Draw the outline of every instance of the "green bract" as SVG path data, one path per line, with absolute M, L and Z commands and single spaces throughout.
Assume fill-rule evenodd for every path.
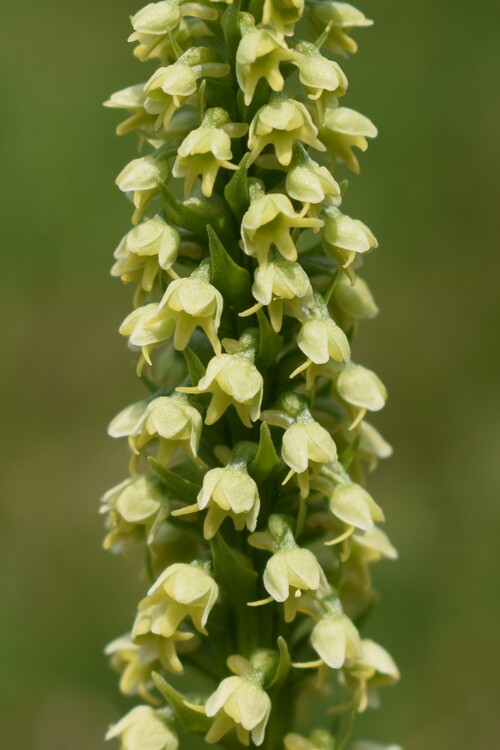
M 131 19 L 135 57 L 157 66 L 141 75 L 143 82 L 114 93 L 105 104 L 127 114 L 116 132 L 137 134 L 140 151 L 119 174 L 116 184 L 134 202 L 133 224 L 116 249 L 112 274 L 135 287 L 132 306 L 119 329 L 137 356 L 137 371 L 150 392 L 120 412 L 110 424 L 109 435 L 129 440 L 130 476 L 105 494 L 102 505 L 106 526 L 105 547 L 113 552 L 143 556 L 145 589 L 129 631 L 106 647 L 123 693 L 142 700 L 107 732 L 126 750 L 179 750 L 178 732 L 193 733 L 228 750 L 251 744 L 270 750 L 398 750 L 399 746 L 360 741 L 349 745 L 354 716 L 378 704 L 378 689 L 399 679 L 399 671 L 387 651 L 359 633 L 375 599 L 370 566 L 398 555 L 381 527 L 385 513 L 365 487 L 365 470 L 391 454 L 392 448 L 364 416 L 384 407 L 388 391 L 375 373 L 352 360 L 353 336 L 360 320 L 374 317 L 379 310 L 359 268 L 378 242 L 369 228 L 342 206 L 346 183 L 341 170 L 359 171 L 358 157 L 378 131 L 367 117 L 339 103 L 348 91 L 347 77 L 335 56 L 357 51 L 351 33 L 372 23 L 352 5 L 331 0 L 162 0 L 139 9 Z M 329 697 L 326 726 L 309 732 L 294 707 L 315 695 Z M 167 680 L 175 673 L 176 689 Z

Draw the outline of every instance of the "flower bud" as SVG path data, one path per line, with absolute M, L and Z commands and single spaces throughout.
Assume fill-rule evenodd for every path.
M 248 145 L 251 150 L 248 164 L 251 165 L 268 145 L 273 145 L 278 161 L 284 166 L 288 166 L 291 162 L 294 143 L 299 142 L 310 146 L 324 152 L 325 147 L 317 138 L 318 131 L 306 107 L 301 103 L 283 96 L 279 96 L 266 105 L 260 108 L 253 119 L 250 127 Z
M 138 614 L 133 631 L 134 637 L 150 633 L 167 638 L 173 637 L 183 619 L 190 617 L 196 629 L 201 633 L 207 635 L 206 624 L 210 613 L 218 597 L 218 586 L 209 573 L 198 563 L 185 564 L 178 563 L 170 566 L 165 570 L 150 589 L 147 596 L 139 603 Z
M 377 134 L 377 129 L 368 118 L 351 109 L 341 107 L 333 109 L 328 108 L 325 113 L 324 122 L 320 130 L 320 136 L 334 162 L 341 159 L 353 172 L 359 173 L 360 169 L 358 160 L 352 150 L 355 146 L 364 152 L 368 146 L 367 137 L 374 138 Z
M 168 176 L 168 167 L 165 161 L 157 159 L 153 154 L 133 160 L 123 169 L 116 179 L 116 183 L 121 191 L 132 194 L 134 205 L 136 209 L 132 218 L 133 223 L 137 224 L 151 201 L 159 192 Z
M 171 723 L 165 711 L 156 710 L 148 706 L 142 705 L 134 708 L 116 724 L 110 728 L 106 736 L 107 740 L 117 737 L 120 737 L 122 750 L 177 750 L 179 745 L 178 739 L 171 727 Z

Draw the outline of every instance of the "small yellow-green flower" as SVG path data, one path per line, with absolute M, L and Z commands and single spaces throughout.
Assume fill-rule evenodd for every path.
M 150 589 L 147 596 L 139 603 L 138 614 L 133 631 L 134 637 L 150 633 L 168 638 L 173 636 L 184 619 L 189 616 L 199 633 L 207 634 L 206 626 L 209 615 L 218 598 L 218 587 L 215 581 L 200 563 L 185 564 L 179 563 L 170 566 L 165 570 Z
M 168 176 L 168 166 L 165 160 L 159 159 L 152 155 L 135 159 L 131 162 L 121 171 L 116 180 L 119 189 L 128 194 L 132 195 L 135 211 L 132 218 L 133 223 L 137 224 L 152 199 L 157 195 Z
M 215 468 L 209 471 L 205 475 L 202 488 L 198 495 L 196 504 L 173 512 L 174 516 L 208 509 L 203 528 L 204 538 L 209 540 L 214 537 L 225 518 L 230 517 L 239 532 L 245 528 L 254 532 L 260 508 L 260 500 L 258 488 L 255 482 L 249 475 L 245 465 L 240 462 L 221 468 Z
M 158 397 L 148 403 L 138 402 L 125 409 L 113 420 L 108 429 L 109 434 L 113 437 L 127 436 L 133 453 L 137 456 L 152 440 L 158 440 L 157 460 L 165 465 L 169 464 L 177 449 L 182 448 L 192 460 L 196 460 L 197 452 L 201 435 L 202 419 L 197 409 L 191 406 L 187 397 L 179 393 L 169 396 Z
M 200 127 L 190 132 L 178 148 L 177 156 L 172 172 L 175 177 L 185 177 L 185 183 L 184 191 L 186 197 L 190 194 L 196 178 L 201 175 L 202 179 L 202 193 L 207 197 L 211 197 L 216 179 L 220 168 L 236 170 L 237 166 L 230 161 L 233 157 L 231 149 L 231 138 L 239 138 L 247 132 L 248 126 L 242 123 L 231 123 L 226 112 L 218 107 L 206 112 Z
M 285 750 L 335 750 L 335 741 L 333 736 L 325 730 L 318 729 L 312 732 L 308 738 L 302 736 L 296 733 L 290 733 L 285 736 L 284 741 Z
M 309 278 L 300 265 L 296 262 L 285 260 L 277 255 L 265 266 L 258 266 L 255 272 L 252 293 L 258 303 L 240 315 L 245 316 L 251 314 L 263 306 L 267 306 L 271 323 L 275 331 L 280 332 L 282 325 L 284 302 L 295 317 L 300 318 L 302 305 L 305 301 L 312 297 L 312 289 Z
M 116 261 L 111 270 L 112 275 L 120 277 L 125 284 L 137 281 L 144 292 L 151 292 L 156 278 L 161 271 L 170 271 L 177 258 L 181 242 L 179 232 L 163 220 L 160 216 L 156 215 L 155 217 L 139 224 L 129 231 L 121 241 L 114 254 Z
M 268 260 L 269 250 L 273 244 L 283 257 L 290 261 L 298 260 L 297 250 L 291 235 L 291 229 L 307 227 L 317 230 L 323 225 L 322 219 L 310 218 L 296 212 L 290 200 L 285 194 L 276 193 L 263 195 L 252 202 L 248 210 L 243 217 L 241 231 L 242 239 L 240 244 L 245 253 L 250 256 L 256 257 L 260 265 L 266 267 Z
M 243 35 L 238 47 L 236 55 L 236 74 L 239 85 L 244 94 L 245 105 L 251 104 L 258 82 L 264 77 L 272 90 L 276 92 L 282 91 L 284 84 L 284 79 L 280 69 L 280 63 L 293 61 L 298 58 L 298 54 L 287 47 L 286 41 L 275 32 L 269 29 L 256 29 L 253 18 L 250 14 L 242 13 Z
M 121 552 L 138 542 L 146 540 L 148 544 L 152 543 L 156 532 L 168 515 L 169 509 L 169 498 L 160 482 L 154 477 L 140 475 L 127 479 L 107 492 L 102 499 L 101 512 L 107 514 L 106 523 L 107 533 L 103 545 L 105 549 L 110 549 L 115 552 Z
M 149 706 L 142 705 L 134 708 L 116 724 L 112 726 L 106 735 L 106 739 L 120 737 L 122 750 L 178 750 L 179 742 L 171 726 L 170 715 L 161 710 L 156 710 Z
M 285 621 L 292 622 L 300 605 L 299 600 L 303 592 L 315 592 L 326 594 L 329 589 L 325 575 L 316 557 L 310 550 L 298 546 L 293 535 L 289 522 L 284 516 L 272 515 L 268 523 L 268 532 L 253 534 L 250 538 L 250 543 L 257 548 L 266 549 L 274 553 L 268 561 L 266 565 L 263 577 L 263 585 L 274 601 L 284 603 Z M 254 606 L 265 602 L 253 602 Z
M 129 117 L 117 126 L 116 131 L 117 135 L 123 135 L 136 129 L 148 132 L 153 130 L 155 118 L 146 111 L 144 106 L 146 97 L 144 89 L 144 84 L 137 84 L 114 93 L 111 96 L 104 104 L 106 107 L 125 110 L 131 113 Z
M 335 207 L 329 207 L 325 212 L 325 224 L 323 236 L 323 242 L 326 252 L 334 258 L 348 274 L 351 282 L 355 282 L 355 276 L 350 267 L 356 257 L 364 254 L 379 246 L 376 239 L 365 224 L 342 213 Z
M 289 36 L 293 34 L 294 26 L 302 17 L 304 10 L 304 0 L 264 0 L 264 4 L 262 14 L 262 21 L 263 25 L 272 27 L 277 33 Z
M 305 306 L 303 309 L 305 320 L 297 336 L 297 344 L 299 348 L 306 356 L 306 361 L 291 374 L 291 378 L 307 369 L 307 388 L 311 388 L 317 370 L 310 365 L 325 365 L 331 360 L 337 363 L 347 363 L 350 358 L 350 346 L 346 334 L 331 318 L 321 295 L 316 294 L 313 303 L 310 307 Z
M 328 50 L 335 54 L 355 53 L 358 49 L 356 42 L 348 35 L 353 28 L 362 28 L 374 24 L 362 12 L 350 4 L 333 0 L 324 0 L 311 5 L 309 20 L 316 35 L 322 34 L 327 26 L 328 30 L 325 46 Z
M 353 284 L 346 274 L 342 274 L 338 279 L 334 291 L 333 296 L 335 302 L 343 313 L 356 321 L 365 318 L 369 319 L 375 317 L 378 313 L 378 307 L 372 294 L 366 282 L 357 275 Z
M 339 395 L 346 403 L 354 408 L 354 420 L 351 427 L 355 427 L 365 416 L 366 411 L 378 411 L 384 407 L 387 397 L 387 391 L 384 385 L 375 373 L 365 367 L 349 362 L 337 377 L 336 386 Z
M 387 651 L 378 644 L 368 639 L 361 640 L 362 657 L 344 665 L 343 678 L 347 686 L 352 690 L 358 711 L 363 712 L 369 707 L 377 707 L 379 698 L 376 690 L 380 687 L 394 684 L 400 679 L 400 673 L 394 661 Z
M 252 164 L 267 146 L 272 145 L 276 153 L 276 157 L 281 165 L 288 166 L 291 162 L 294 144 L 298 142 L 311 146 L 317 150 L 324 151 L 326 147 L 317 138 L 318 130 L 314 124 L 310 114 L 303 104 L 287 97 L 279 96 L 258 110 L 250 126 L 248 145 L 251 149 L 248 164 Z
M 368 118 L 351 109 L 343 107 L 333 109 L 329 108 L 325 111 L 324 122 L 320 130 L 320 137 L 327 149 L 334 163 L 338 160 L 343 161 L 353 172 L 359 173 L 360 169 L 358 160 L 352 150 L 354 146 L 364 152 L 368 147 L 367 138 L 375 138 L 378 130 Z
M 261 670 L 253 667 L 252 663 L 240 656 L 233 656 L 228 658 L 228 664 L 232 671 L 237 671 L 236 675 L 225 678 L 219 685 L 215 692 L 209 697 L 205 705 L 206 716 L 215 718 L 205 738 L 209 744 L 217 743 L 230 729 L 236 728 L 237 737 L 242 744 L 248 746 L 251 740 L 256 746 L 260 746 L 264 740 L 266 727 L 271 709 L 271 700 L 262 686 L 263 674 Z
M 233 354 L 225 354 L 217 355 L 210 360 L 205 374 L 196 386 L 177 389 L 183 392 L 200 394 L 211 393 L 212 397 L 206 413 L 205 421 L 207 425 L 213 424 L 220 419 L 230 405 L 234 407 L 244 425 L 250 428 L 252 423 L 259 419 L 264 387 L 262 376 L 253 363 L 255 351 L 251 349 L 237 352 Z
M 323 204 L 328 196 L 330 204 L 337 205 L 341 199 L 340 187 L 327 168 L 320 165 L 309 157 L 304 149 L 296 152 L 296 153 L 286 177 L 286 192 L 292 199 L 300 201 L 305 204 Z

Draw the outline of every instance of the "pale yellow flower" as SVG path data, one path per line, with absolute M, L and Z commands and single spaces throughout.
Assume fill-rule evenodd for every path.
M 205 374 L 196 386 L 177 389 L 186 393 L 211 393 L 212 397 L 206 414 L 205 423 L 209 425 L 214 423 L 222 416 L 229 406 L 233 405 L 244 425 L 248 427 L 259 418 L 264 385 L 262 376 L 253 363 L 255 353 L 251 351 L 243 351 L 232 354 L 223 354 L 215 356 L 210 360 Z
M 170 639 L 176 632 L 180 624 L 186 617 L 190 617 L 196 629 L 206 635 L 206 624 L 210 613 L 218 597 L 218 586 L 210 574 L 199 564 L 194 563 L 188 564 L 178 563 L 170 566 L 163 572 L 148 592 L 147 596 L 139 603 L 138 612 L 133 631 L 134 637 L 151 633 Z
M 247 24 L 249 30 L 243 34 L 236 53 L 236 74 L 238 83 L 244 94 L 244 101 L 247 106 L 251 103 L 258 83 L 264 77 L 273 91 L 277 92 L 282 91 L 284 84 L 284 78 L 280 71 L 280 63 L 292 61 L 298 59 L 298 54 L 288 48 L 284 39 L 270 29 L 255 29 L 253 17 L 248 14 L 242 13 L 243 22 Z
M 306 107 L 301 103 L 287 97 L 280 96 L 275 98 L 269 103 L 260 108 L 254 117 L 250 126 L 248 145 L 251 150 L 248 164 L 251 165 L 268 145 L 272 145 L 275 150 L 277 159 L 281 165 L 288 166 L 291 162 L 294 144 L 298 142 L 311 146 L 317 150 L 324 151 L 326 147 L 317 139 L 318 131 Z
M 354 173 L 359 173 L 360 169 L 358 160 L 352 150 L 355 146 L 364 152 L 368 147 L 367 138 L 373 138 L 377 136 L 377 129 L 367 117 L 351 109 L 343 107 L 333 108 L 327 108 L 324 116 L 324 120 L 320 130 L 320 138 L 327 148 L 328 152 L 334 163 L 338 160 L 343 161 Z
M 120 737 L 122 750 L 177 750 L 179 745 L 177 737 L 171 727 L 171 721 L 167 712 L 153 709 L 149 706 L 138 706 L 133 709 L 116 724 L 112 726 L 106 735 L 107 740 Z

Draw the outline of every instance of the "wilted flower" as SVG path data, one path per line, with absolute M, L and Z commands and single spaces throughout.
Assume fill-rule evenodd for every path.
M 210 613 L 218 597 L 218 585 L 202 564 L 194 562 L 190 564 L 173 564 L 164 571 L 150 589 L 147 596 L 139 603 L 138 612 L 133 631 L 134 638 L 149 633 L 169 638 L 175 634 L 180 624 L 186 617 L 190 617 L 196 629 L 206 635 L 206 624 Z
M 306 144 L 320 151 L 324 151 L 325 147 L 317 138 L 318 131 L 312 120 L 311 115 L 303 104 L 287 97 L 281 95 L 275 97 L 271 102 L 258 110 L 250 126 L 248 145 L 251 149 L 248 164 L 252 164 L 267 146 L 273 145 L 279 163 L 285 166 L 289 165 L 292 159 L 293 147 L 296 142 Z
M 320 138 L 327 148 L 333 161 L 342 160 L 354 173 L 359 173 L 360 169 L 358 160 L 352 150 L 355 146 L 364 152 L 368 146 L 367 137 L 372 138 L 377 136 L 377 129 L 369 119 L 354 110 L 342 107 L 332 109 L 328 108 L 325 113 L 324 122 L 320 129 Z
M 168 167 L 165 160 L 159 159 L 151 155 L 132 160 L 120 173 L 116 179 L 116 183 L 123 192 L 132 194 L 135 211 L 132 218 L 133 223 L 137 224 L 152 199 L 157 195 L 168 176 Z

